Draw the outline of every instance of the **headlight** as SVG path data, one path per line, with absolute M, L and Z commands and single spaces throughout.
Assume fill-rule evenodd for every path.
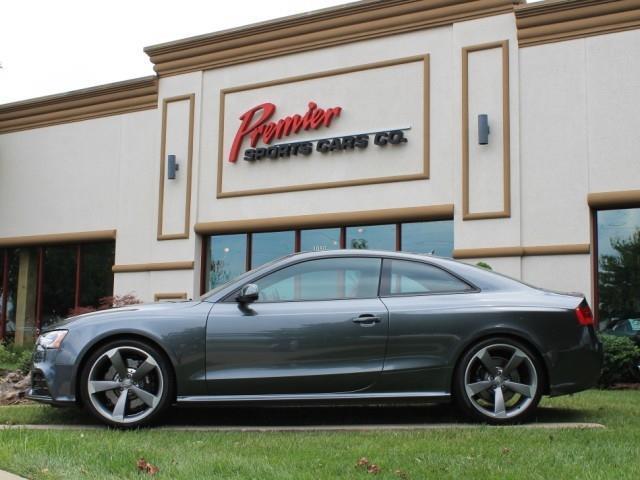
M 37 344 L 45 348 L 50 349 L 59 349 L 63 340 L 69 331 L 65 330 L 55 330 L 43 334 L 38 337 Z

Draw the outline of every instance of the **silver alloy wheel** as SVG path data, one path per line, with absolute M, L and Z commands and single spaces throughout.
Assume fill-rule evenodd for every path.
M 164 374 L 155 359 L 148 353 L 141 349 L 131 346 L 121 346 L 109 350 L 103 354 L 94 362 L 89 373 L 87 385 L 90 400 L 96 411 L 112 422 L 124 424 L 138 422 L 152 414 L 160 403 L 165 384 Z
M 485 416 L 498 419 L 513 418 L 526 411 L 533 401 L 538 390 L 538 377 L 535 366 L 529 355 L 513 345 L 503 344 L 493 344 L 480 349 L 471 359 L 466 367 L 464 379 L 465 392 L 473 407 Z

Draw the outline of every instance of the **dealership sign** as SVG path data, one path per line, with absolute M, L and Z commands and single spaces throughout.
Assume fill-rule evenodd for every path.
M 247 161 L 254 161 L 267 158 L 274 159 L 300 155 L 311 155 L 314 150 L 321 153 L 359 149 L 366 149 L 369 145 L 371 135 L 373 135 L 373 143 L 378 146 L 399 145 L 407 142 L 404 132 L 409 128 L 362 133 L 295 142 L 271 144 L 275 141 L 298 134 L 302 131 L 317 130 L 330 127 L 335 119 L 339 117 L 343 109 L 339 106 L 324 109 L 319 107 L 315 102 L 310 101 L 306 112 L 302 115 L 296 114 L 275 121 L 271 120 L 276 110 L 275 104 L 269 102 L 255 106 L 238 117 L 241 123 L 234 137 L 229 156 L 229 162 L 236 163 L 243 143 L 248 139 L 251 147 L 243 152 L 243 159 Z M 266 146 L 258 146 L 259 142 Z

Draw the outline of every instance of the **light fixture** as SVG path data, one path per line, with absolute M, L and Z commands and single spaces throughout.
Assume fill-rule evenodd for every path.
M 478 114 L 478 143 L 481 145 L 488 145 L 489 141 L 489 137 L 490 131 L 488 120 L 488 114 Z
M 223 249 L 224 253 L 229 253 L 230 249 L 229 247 L 226 247 Z
M 176 160 L 176 155 L 173 154 L 169 154 L 167 158 L 167 178 L 170 180 L 176 179 L 176 173 L 179 169 L 179 165 Z

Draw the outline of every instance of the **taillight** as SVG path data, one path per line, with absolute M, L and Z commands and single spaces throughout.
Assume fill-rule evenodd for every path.
M 594 319 L 593 314 L 590 308 L 586 302 L 582 302 L 575 310 L 577 320 L 580 325 L 588 326 L 594 324 Z

